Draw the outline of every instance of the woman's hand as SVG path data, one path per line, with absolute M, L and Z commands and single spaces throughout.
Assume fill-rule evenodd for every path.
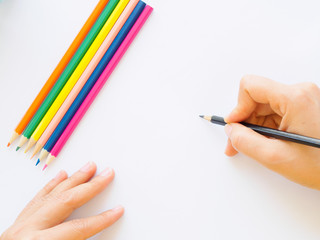
M 308 187 L 320 190 L 320 149 L 306 146 L 295 143 L 265 137 L 244 126 L 236 123 L 242 121 L 294 133 L 316 138 L 320 138 L 320 90 L 314 83 L 305 83 L 294 85 L 285 85 L 262 77 L 249 75 L 245 77 L 241 80 L 237 107 L 224 120 L 230 124 L 226 125 L 225 130 L 229 138 L 225 154 L 232 156 L 240 152 L 256 160 L 270 169 L 277 172 L 291 180 Z
M 120 206 L 96 216 L 64 222 L 74 210 L 85 204 L 105 189 L 114 177 L 114 171 L 108 168 L 93 178 L 96 171 L 96 165 L 90 162 L 68 179 L 66 172 L 62 171 L 42 189 L 20 214 L 15 222 L 0 238 L 2 240 L 35 240 L 39 239 L 62 240 L 77 240 L 86 239 L 96 234 L 114 223 L 123 215 L 124 209 Z

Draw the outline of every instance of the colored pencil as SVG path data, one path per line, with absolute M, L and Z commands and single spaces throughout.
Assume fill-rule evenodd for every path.
M 52 149 L 67 126 L 91 90 L 118 49 L 124 40 L 142 12 L 146 5 L 144 2 L 140 1 L 133 11 L 114 41 L 91 76 L 90 78 L 81 91 L 55 130 L 45 145 L 41 152 L 38 160 L 36 164 L 37 165 L 47 156 Z
M 92 103 L 115 68 L 130 45 L 146 21 L 150 15 L 153 9 L 149 6 L 146 6 L 138 19 L 121 45 L 104 71 L 80 107 L 55 145 L 52 150 L 46 161 L 46 165 L 44 166 L 43 170 L 56 158 L 65 144 L 80 121 Z
M 301 144 L 318 148 L 320 148 L 320 139 L 313 138 L 297 134 L 282 131 L 274 129 L 256 125 L 248 123 L 242 122 L 241 123 L 241 124 L 253 130 L 262 135 L 282 140 L 284 140 Z M 212 123 L 224 126 L 227 124 L 222 117 L 214 116 L 205 116 L 201 115 L 200 117 L 204 118 Z
M 45 128 L 53 117 L 50 116 L 54 115 L 68 95 L 84 71 L 108 34 L 125 7 L 130 0 L 120 0 L 118 4 L 114 10 L 89 48 L 74 71 L 71 76 L 66 82 L 64 86 L 62 86 L 61 91 L 57 92 L 56 98 L 52 100 L 52 105 L 46 107 L 37 118 L 36 122 L 31 121 L 31 122 L 23 133 L 21 140 L 19 143 L 18 148 L 21 148 L 24 143 L 31 137 L 36 128 Z
M 20 136 L 27 126 L 34 115 L 37 111 L 44 100 L 68 64 L 85 38 L 92 27 L 107 4 L 109 0 L 100 0 L 99 2 L 91 14 L 82 28 L 57 66 L 30 106 L 26 113 L 24 115 L 15 129 L 9 142 L 8 143 L 8 147 Z
M 71 91 L 61 106 L 58 110 L 55 115 L 52 115 L 52 119 L 48 119 L 48 126 L 39 126 L 35 131 L 31 137 L 28 143 L 26 150 L 27 151 L 37 142 L 36 146 L 33 153 L 33 156 L 42 148 L 49 138 L 75 99 L 89 78 L 112 43 L 137 4 L 140 0 L 130 0 L 130 1 L 110 32 L 93 58 L 83 73 L 80 78 Z

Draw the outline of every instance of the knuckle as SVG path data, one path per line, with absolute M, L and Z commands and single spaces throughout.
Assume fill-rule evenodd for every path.
M 37 198 L 32 199 L 28 205 L 28 206 L 33 207 L 39 205 L 42 201 L 43 198 L 41 197 Z
M 306 82 L 308 83 L 305 83 L 305 89 L 309 92 L 315 92 L 319 91 L 319 90 L 318 86 L 314 83 L 310 82 Z
M 306 89 L 308 88 L 297 88 L 292 98 L 292 103 L 296 105 L 305 105 L 309 103 L 313 102 L 312 97 L 311 95 L 310 97 L 310 92 Z
M 45 202 L 51 199 L 51 195 L 49 193 L 48 195 L 42 196 L 38 199 L 40 200 L 36 200 L 40 202 Z
M 53 187 L 53 183 L 51 182 L 50 182 L 43 187 L 43 191 L 48 193 L 49 192 L 51 191 Z
M 85 239 L 85 233 L 88 228 L 89 228 L 89 224 L 87 220 L 83 219 L 75 219 L 70 222 L 72 230 L 79 235 L 78 239 Z
M 72 209 L 74 209 L 79 198 L 78 194 L 77 194 L 73 192 L 61 192 L 63 193 L 58 193 L 51 196 L 50 198 L 54 201 L 56 201 Z
M 243 89 L 248 83 L 252 81 L 253 77 L 253 75 L 245 74 L 247 75 L 245 75 L 241 78 L 240 85 Z

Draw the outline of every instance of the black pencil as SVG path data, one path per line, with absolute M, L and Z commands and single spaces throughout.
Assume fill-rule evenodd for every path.
M 301 144 L 314 147 L 320 148 L 320 139 L 313 138 L 305 136 L 292 133 L 290 133 L 278 130 L 260 126 L 243 122 L 241 122 L 241 124 L 265 136 L 272 137 L 277 139 L 284 140 Z M 224 126 L 227 124 L 224 120 L 224 118 L 216 116 L 205 116 L 201 115 L 200 117 L 205 119 L 211 122 L 212 123 Z

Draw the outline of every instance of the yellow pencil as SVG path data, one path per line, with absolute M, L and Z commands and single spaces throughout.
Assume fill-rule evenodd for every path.
M 112 14 L 107 21 L 94 41 L 81 61 L 57 97 L 33 133 L 28 143 L 25 153 L 37 142 L 61 106 L 85 70 L 103 42 L 127 5 L 130 0 L 120 0 L 120 1 Z

